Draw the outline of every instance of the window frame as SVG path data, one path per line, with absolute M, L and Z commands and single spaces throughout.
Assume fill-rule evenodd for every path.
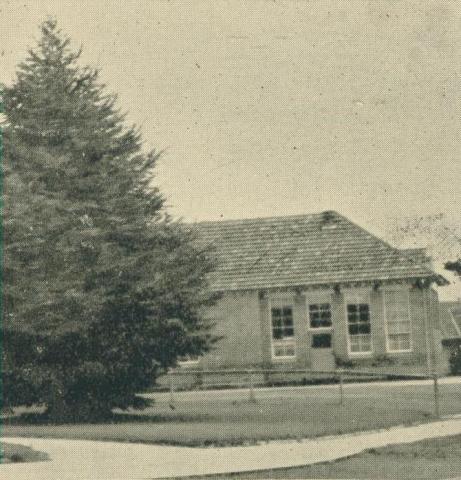
M 271 357 L 273 361 L 291 361 L 296 360 L 297 356 L 296 334 L 295 329 L 295 322 L 294 313 L 295 311 L 293 299 L 269 299 L 269 324 L 270 330 L 271 352 Z M 283 309 L 286 308 L 291 308 L 291 313 L 293 336 L 288 337 L 284 337 L 280 339 L 275 339 L 273 335 L 273 309 Z M 291 347 L 293 348 L 293 355 L 275 355 L 275 351 L 276 347 Z
M 310 349 L 315 351 L 320 350 L 332 350 L 333 348 L 333 337 L 331 329 L 330 330 L 322 329 L 321 330 L 312 334 L 311 338 Z M 327 346 L 314 346 L 314 338 L 320 336 L 328 336 L 330 340 L 329 341 L 329 345 Z
M 410 292 L 408 288 L 386 288 L 382 290 L 384 325 L 386 341 L 386 352 L 391 354 L 406 353 L 413 353 L 413 337 L 411 312 L 410 299 Z M 386 294 L 393 293 L 397 292 L 403 294 L 405 297 L 407 318 L 404 322 L 409 324 L 409 328 L 408 332 L 399 332 L 399 334 L 389 334 L 388 315 L 388 306 L 386 300 Z M 409 335 L 409 344 L 410 344 L 408 349 L 390 349 L 390 335 Z M 393 323 L 400 323 L 398 322 L 390 322 Z
M 371 296 L 371 292 L 367 290 L 363 291 L 353 291 L 344 293 L 344 308 L 346 323 L 346 334 L 348 355 L 356 357 L 368 357 L 373 356 L 374 352 L 373 338 L 372 319 Z M 351 334 L 349 332 L 349 318 L 348 305 L 353 305 L 358 306 L 362 304 L 368 305 L 368 311 L 370 330 L 370 334 L 358 334 L 361 336 L 369 336 L 370 342 L 370 350 L 364 351 L 354 351 L 351 349 Z M 359 335 L 352 335 L 357 337 Z
M 322 301 L 308 301 L 306 311 L 307 309 L 307 316 L 308 330 L 313 333 L 313 334 L 317 332 L 321 333 L 325 331 L 325 332 L 329 332 L 333 330 L 333 315 L 331 301 Z M 330 322 L 330 326 L 325 326 L 313 327 L 311 320 L 311 307 L 316 305 L 320 306 L 323 305 L 329 305 Z

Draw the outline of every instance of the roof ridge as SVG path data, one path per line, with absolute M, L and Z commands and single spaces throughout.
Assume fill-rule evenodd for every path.
M 342 219 L 348 222 L 356 227 L 366 234 L 372 236 L 374 239 L 383 244 L 395 252 L 399 257 L 404 259 L 410 263 L 415 264 L 419 267 L 427 272 L 427 273 L 434 274 L 433 270 L 432 270 L 425 265 L 419 262 L 415 261 L 411 259 L 403 253 L 404 249 L 400 249 L 395 247 L 385 240 L 379 237 L 373 233 L 358 224 L 352 220 L 336 212 Z M 439 276 L 445 280 L 446 280 L 443 276 Z
M 320 212 L 304 214 L 300 214 L 284 215 L 263 217 L 263 216 L 243 218 L 239 219 L 215 220 L 205 220 L 197 222 L 187 222 L 188 225 L 218 224 L 219 225 L 227 223 L 242 223 L 256 221 L 262 221 L 285 220 L 292 220 L 296 218 L 309 218 L 320 217 L 327 213 L 333 213 L 337 215 L 341 215 L 338 212 L 330 210 L 326 210 Z

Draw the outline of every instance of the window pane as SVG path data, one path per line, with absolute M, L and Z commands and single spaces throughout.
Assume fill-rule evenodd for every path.
M 285 355 L 288 356 L 295 356 L 295 350 L 294 345 L 287 345 L 285 351 Z
M 404 333 L 409 334 L 410 332 L 410 326 L 409 322 L 402 322 L 398 323 L 396 322 L 391 322 L 393 323 L 388 323 L 388 333 L 391 334 Z
M 293 325 L 293 321 L 292 317 L 284 317 L 283 320 L 283 325 L 286 326 L 284 327 L 291 326 Z
M 411 333 L 411 323 L 408 321 L 402 321 L 401 324 L 401 331 L 407 333 Z
M 274 356 L 278 357 L 279 356 L 283 356 L 284 354 L 284 348 L 281 346 L 274 346 Z
M 388 349 L 392 351 L 407 351 L 411 350 L 411 324 L 409 316 L 409 302 L 408 291 L 403 290 L 389 292 L 385 290 L 385 312 L 387 328 L 388 342 Z
M 357 335 L 355 336 L 351 336 L 350 339 L 350 348 L 351 352 L 372 352 L 371 335 Z
M 400 337 L 400 349 L 403 350 L 410 350 L 411 348 L 411 339 L 410 334 L 402 334 Z
M 287 306 L 280 308 L 271 308 L 272 318 L 272 335 L 273 339 L 278 340 L 288 337 L 294 337 L 294 327 L 293 322 L 292 307 Z
M 272 324 L 273 328 L 280 328 L 282 325 L 282 320 L 279 318 L 273 318 L 272 320 Z
M 356 325 L 352 324 L 354 325 L 349 325 L 349 334 L 352 335 L 356 335 L 360 333 L 359 330 L 359 325 Z
M 360 352 L 360 347 L 359 342 L 357 337 L 353 338 L 351 338 L 350 345 L 351 352 Z
M 294 335 L 294 331 L 293 327 L 286 327 L 284 330 L 284 337 L 293 337 Z
M 394 333 L 399 333 L 399 329 L 400 325 L 398 323 L 394 322 L 390 323 L 388 323 L 388 331 L 389 335 L 396 334 Z
M 289 342 L 291 343 L 282 343 L 274 344 L 273 349 L 273 353 L 274 357 L 294 357 L 295 355 L 295 348 L 294 343 Z
M 315 348 L 331 348 L 331 334 L 318 334 L 313 336 L 312 341 L 312 347 Z
M 397 351 L 401 351 L 410 350 L 411 348 L 411 341 L 410 334 L 400 334 L 396 335 L 389 335 L 389 349 L 392 350 Z
M 313 304 L 309 306 L 310 324 L 311 328 L 331 327 L 331 321 L 331 308 L 330 304 Z
M 361 340 L 362 346 L 361 344 L 362 350 L 363 351 L 371 351 L 371 335 L 361 336 Z
M 371 327 L 369 323 L 365 324 L 362 324 L 358 325 L 358 332 L 361 334 L 367 334 L 371 333 Z
M 282 329 L 278 328 L 274 328 L 273 331 L 273 338 L 276 339 L 281 339 L 283 338 Z
M 348 327 L 349 337 L 349 345 L 350 351 L 355 353 L 366 352 L 372 352 L 371 332 L 370 313 L 369 305 L 365 303 L 359 303 L 357 304 L 348 304 L 347 307 Z
M 291 317 L 292 315 L 292 308 L 290 307 L 284 307 L 283 310 L 283 315 L 289 317 L 287 316 Z

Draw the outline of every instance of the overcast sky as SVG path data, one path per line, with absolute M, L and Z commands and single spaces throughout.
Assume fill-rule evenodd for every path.
M 157 181 L 167 197 L 171 213 L 192 220 L 281 215 L 337 210 L 360 223 L 379 230 L 392 217 L 424 216 L 443 213 L 449 224 L 461 225 L 460 195 L 461 191 L 461 4 L 457 1 L 344 0 L 290 1 L 249 0 L 245 1 L 83 0 L 0 0 L 0 62 L 2 81 L 11 81 L 17 64 L 38 36 L 38 25 L 49 14 L 57 18 L 62 29 L 72 37 L 75 46 L 84 45 L 83 62 L 102 68 L 102 76 L 112 91 L 119 93 L 122 108 L 130 112 L 129 119 L 142 125 L 146 146 L 166 150 L 158 169 Z

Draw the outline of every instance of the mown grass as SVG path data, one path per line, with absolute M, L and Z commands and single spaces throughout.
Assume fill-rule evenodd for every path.
M 323 478 L 334 479 L 410 479 L 431 480 L 461 477 L 461 435 L 428 440 L 409 444 L 405 444 L 370 450 L 348 458 L 330 462 L 307 466 L 242 473 L 220 475 L 187 477 L 188 480 L 230 479 L 234 480 L 267 479 L 319 479 Z
M 172 405 L 168 394 L 152 394 L 156 404 L 142 412 L 116 413 L 111 421 L 91 424 L 71 424 L 53 425 L 45 423 L 39 415 L 8 418 L 4 422 L 3 434 L 7 436 L 24 436 L 121 441 L 198 446 L 251 444 L 275 439 L 297 439 L 390 427 L 396 425 L 424 422 L 433 418 L 433 393 L 430 386 L 395 386 L 389 387 L 370 384 L 346 388 L 344 406 L 339 405 L 338 391 L 334 388 L 285 388 L 256 390 L 256 403 L 249 401 L 248 391 L 182 392 L 176 394 Z M 441 390 L 441 414 L 446 415 L 461 413 L 461 385 L 442 385 Z

